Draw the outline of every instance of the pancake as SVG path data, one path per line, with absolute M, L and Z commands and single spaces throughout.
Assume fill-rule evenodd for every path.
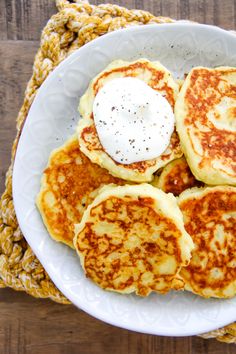
M 184 157 L 174 160 L 164 167 L 159 177 L 158 175 L 151 184 L 167 193 L 173 193 L 176 197 L 186 189 L 196 186 L 202 186 L 203 184 L 199 181 L 197 181 L 191 172 L 186 160 Z
M 81 222 L 75 229 L 74 245 L 77 251 L 86 276 L 92 280 L 104 289 L 126 294 L 134 292 L 139 295 L 146 296 L 152 291 L 165 293 L 171 289 L 183 289 L 184 285 L 183 281 L 179 276 L 179 272 L 182 266 L 186 266 L 189 262 L 193 245 L 192 240 L 184 229 L 182 216 L 174 196 L 163 192 L 147 184 L 138 185 L 113 186 L 106 186 L 100 190 L 99 194 L 85 212 Z
M 185 228 L 192 238 L 195 245 L 195 248 L 192 254 L 192 258 L 189 265 L 181 270 L 181 275 L 186 282 L 185 289 L 193 292 L 201 296 L 208 297 L 229 298 L 236 295 L 236 198 L 236 188 L 229 186 L 215 186 L 217 187 L 197 188 L 189 189 L 182 193 L 179 198 L 178 203 L 184 217 Z
M 190 72 L 186 79 L 178 97 L 175 107 L 175 112 L 177 128 L 181 141 L 181 145 L 192 172 L 198 180 L 211 185 L 227 184 L 236 185 L 236 68 L 222 67 L 211 69 L 200 67 L 196 67 Z
M 179 91 L 179 87 L 172 77 L 169 71 L 158 62 L 150 62 L 144 58 L 133 62 L 127 62 L 119 60 L 113 62 L 102 72 L 92 80 L 86 92 L 80 101 L 79 110 L 83 118 L 79 121 L 78 134 L 81 151 L 93 162 L 107 169 L 113 175 L 120 178 L 137 182 L 151 181 L 153 177 L 153 173 L 174 159 L 182 156 L 182 152 L 180 148 L 179 139 L 176 131 L 173 132 L 169 145 L 162 155 L 154 159 L 145 161 L 132 163 L 127 165 L 114 161 L 104 150 L 99 140 L 93 118 L 93 105 L 94 99 L 99 89 L 103 87 L 105 83 L 115 78 L 131 76 L 142 80 L 165 97 L 173 108 Z
M 49 159 L 48 165 L 43 174 L 41 182 L 41 188 L 36 201 L 37 205 L 48 231 L 52 238 L 73 247 L 74 228 L 74 224 L 80 222 L 83 214 L 87 207 L 94 199 L 97 195 L 100 187 L 108 183 L 124 184 L 124 181 L 110 175 L 108 171 L 91 162 L 80 150 L 77 137 L 73 136 L 62 146 L 52 152 Z

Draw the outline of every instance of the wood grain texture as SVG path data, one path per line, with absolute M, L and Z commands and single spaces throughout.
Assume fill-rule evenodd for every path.
M 0 289 L 0 354 L 12 354 L 16 353 L 39 354 L 43 353 L 58 354 L 74 353 L 89 354 L 185 354 L 235 354 L 235 346 L 220 343 L 213 340 L 205 340 L 196 337 L 184 338 L 169 338 L 140 334 L 113 327 L 103 323 L 76 309 L 72 306 L 63 306 L 47 300 L 36 300 L 23 293 L 17 293 L 9 289 Z M 4 188 L 4 175 L 9 164 L 11 144 L 15 134 L 15 122 L 16 116 L 22 102 L 26 84 L 31 74 L 33 59 L 38 46 L 41 30 L 51 15 L 56 12 L 54 0 L 0 0 L 0 122 L 0 194 Z M 199 22 L 218 25 L 228 29 L 236 29 L 236 2 L 232 0 L 154 0 L 150 1 L 142 0 L 110 0 L 109 2 L 132 8 L 142 8 L 158 15 L 169 16 L 178 19 L 187 18 Z M 91 2 L 95 4 L 106 2 L 96 0 Z
M 111 326 L 93 318 L 72 306 L 63 305 L 59 305 L 48 300 L 36 300 L 23 293 L 18 294 L 11 290 L 1 290 L 0 295 L 0 354 L 14 353 L 39 354 L 43 353 L 56 354 L 156 354 L 231 354 L 235 353 L 235 346 L 223 344 L 212 340 L 205 340 L 196 337 L 182 338 L 176 338 L 160 337 L 136 333 Z
M 4 41 L 0 41 L 0 61 L 1 65 L 0 74 L 0 118 L 1 122 L 0 129 L 0 194 L 3 192 L 5 175 L 7 169 L 10 161 L 11 147 L 12 142 L 16 133 L 15 126 L 15 122 L 17 114 L 21 106 L 26 85 L 31 75 L 33 59 L 39 45 L 39 41 L 11 41 L 8 40 Z
M 38 40 L 40 36 L 41 30 L 53 13 L 56 13 L 55 1 L 51 0 L 0 0 L 1 17 L 5 15 L 5 22 L 3 18 L 4 25 L 5 23 L 4 34 L 2 30 L 0 34 L 0 39 L 5 39 L 4 35 L 11 40 Z

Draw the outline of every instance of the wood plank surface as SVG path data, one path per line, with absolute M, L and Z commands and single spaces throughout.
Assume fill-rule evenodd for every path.
M 36 52 L 39 45 L 39 41 L 21 41 L 5 40 L 0 42 L 0 61 L 1 65 L 0 72 L 0 117 L 1 121 L 0 132 L 0 194 L 3 192 L 5 175 L 7 169 L 10 161 L 12 140 L 13 141 L 16 133 L 15 126 L 15 121 L 19 110 L 22 104 L 23 97 L 27 82 L 31 76 L 33 60 Z
M 8 289 L 0 289 L 0 354 L 24 353 L 35 354 L 47 353 L 54 354 L 66 353 L 97 354 L 137 354 L 232 354 L 236 352 L 235 346 L 221 343 L 214 340 L 204 340 L 198 337 L 180 338 L 174 338 L 162 337 L 140 334 L 110 326 L 95 319 L 71 306 L 65 306 L 54 303 L 48 300 L 36 300 L 24 293 L 18 293 Z M 10 151 L 15 132 L 15 120 L 23 99 L 26 84 L 31 74 L 33 59 L 39 44 L 41 30 L 51 15 L 56 12 L 54 0 L 0 0 L 0 127 L 0 194 L 4 188 L 4 176 L 10 161 Z M 227 29 L 236 29 L 236 0 L 149 0 L 111 0 L 108 2 L 131 8 L 141 8 L 149 11 L 157 15 L 169 16 L 178 19 L 188 19 L 204 23 L 219 25 Z M 90 2 L 97 4 L 105 2 L 97 0 Z

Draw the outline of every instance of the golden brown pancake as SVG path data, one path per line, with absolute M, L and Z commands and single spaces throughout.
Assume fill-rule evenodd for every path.
M 186 266 L 189 262 L 193 245 L 192 239 L 184 229 L 182 216 L 174 196 L 163 192 L 147 184 L 127 185 L 120 187 L 114 185 L 103 187 L 96 198 L 84 213 L 81 223 L 76 226 L 74 244 L 80 258 L 81 264 L 87 276 L 104 289 L 127 294 L 134 292 L 139 295 L 146 296 L 152 291 L 165 293 L 171 289 L 182 289 L 185 283 L 179 276 L 179 272 L 182 266 Z
M 181 270 L 181 275 L 186 282 L 185 289 L 193 292 L 201 296 L 208 297 L 230 298 L 236 295 L 236 196 L 236 188 L 228 186 L 216 186 L 218 187 L 194 188 L 187 190 L 180 195 L 178 203 L 184 217 L 185 228 L 192 238 L 195 245 L 195 248 L 192 254 L 192 258 L 189 265 Z
M 173 193 L 176 197 L 185 190 L 192 187 L 197 186 L 201 186 L 204 184 L 199 181 L 197 181 L 191 172 L 191 171 L 184 156 L 171 162 L 163 168 L 161 174 L 154 179 L 153 185 L 158 188 L 162 189 L 165 193 Z
M 146 161 L 138 162 L 126 165 L 115 161 L 105 152 L 99 140 L 93 118 L 93 102 L 96 95 L 99 90 L 104 84 L 113 79 L 119 77 L 135 77 L 142 80 L 155 90 L 161 93 L 168 101 L 173 108 L 179 91 L 179 87 L 172 77 L 169 71 L 158 62 L 151 62 L 145 59 L 141 59 L 134 62 L 127 62 L 120 60 L 115 61 L 108 66 L 105 70 L 92 80 L 86 92 L 80 101 L 79 109 L 83 118 L 79 122 L 78 130 L 79 134 L 79 141 L 82 152 L 89 157 L 91 161 L 109 170 L 112 175 L 128 180 L 139 182 L 151 181 L 153 177 L 153 173 L 174 159 L 182 156 L 182 152 L 180 148 L 179 139 L 176 132 L 173 132 L 169 146 L 162 155 L 154 159 Z
M 175 113 L 177 125 L 177 130 L 179 134 L 182 148 L 192 172 L 198 180 L 200 180 L 207 184 L 215 185 L 220 184 L 236 184 L 236 68 L 224 67 L 213 69 L 198 67 L 191 70 L 182 87 L 175 106 Z
M 52 152 L 49 159 L 48 165 L 44 172 L 41 182 L 41 188 L 37 198 L 37 205 L 48 231 L 52 238 L 73 247 L 74 227 L 74 223 L 80 222 L 83 214 L 87 207 L 94 199 L 97 195 L 100 187 L 108 183 L 124 184 L 124 181 L 110 175 L 108 171 L 91 162 L 80 150 L 77 137 L 73 136 L 62 146 Z

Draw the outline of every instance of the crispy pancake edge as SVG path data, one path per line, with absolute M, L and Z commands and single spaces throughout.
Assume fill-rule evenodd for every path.
M 36 205 L 40 213 L 40 215 L 47 230 L 49 234 L 52 239 L 59 243 L 63 243 L 67 245 L 71 248 L 74 249 L 74 247 L 73 242 L 68 241 L 61 237 L 57 236 L 55 236 L 55 232 L 54 228 L 52 228 L 45 215 L 45 214 L 42 203 L 42 197 L 44 193 L 44 192 L 48 190 L 47 178 L 44 172 L 51 164 L 51 162 L 56 154 L 61 151 L 62 148 L 65 147 L 74 141 L 76 136 L 74 135 L 68 139 L 65 143 L 57 148 L 52 150 L 49 156 L 47 164 L 43 172 L 40 183 L 40 189 L 36 197 Z

